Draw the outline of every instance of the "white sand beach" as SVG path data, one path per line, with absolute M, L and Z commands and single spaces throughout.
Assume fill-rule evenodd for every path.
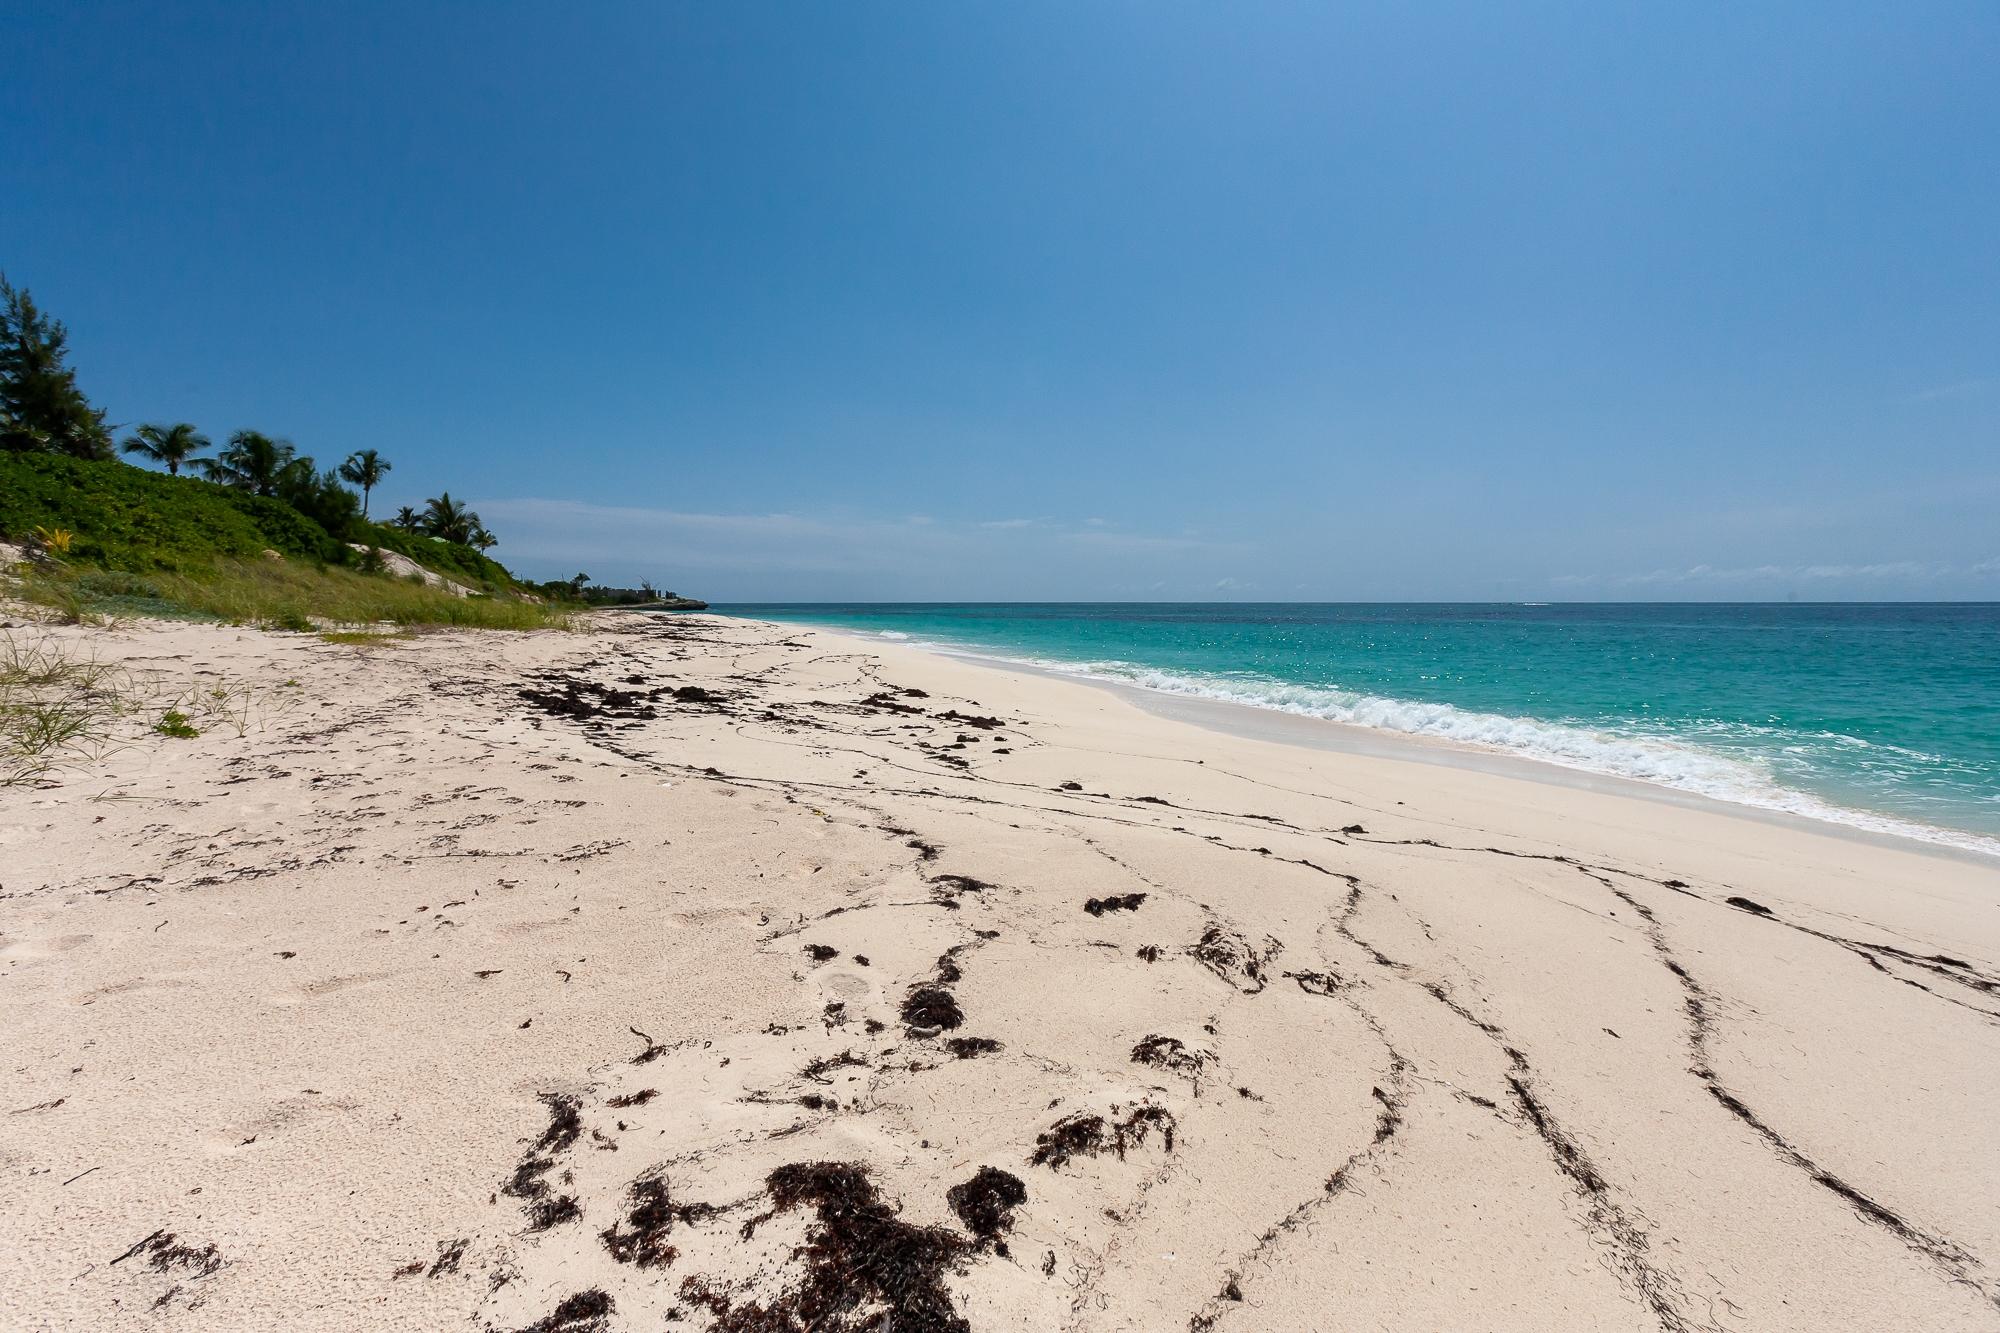
M 135 713 L 116 747 L 37 786 L 0 789 L 0 1325 L 8 1329 L 1064 1330 L 1964 1330 L 2000 1328 L 2000 866 L 1908 845 L 1403 752 L 1348 753 L 1168 718 L 1104 689 L 826 633 L 712 616 L 598 615 L 586 633 L 437 633 L 365 646 L 197 624 L 15 629 L 122 667 L 140 698 L 214 697 L 193 739 L 162 737 Z

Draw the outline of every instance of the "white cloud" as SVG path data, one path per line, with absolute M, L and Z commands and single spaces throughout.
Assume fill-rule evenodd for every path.
M 977 526 L 988 529 L 1001 530 L 1046 526 L 1049 520 L 1036 518 L 1011 518 L 1007 519 L 981 521 Z

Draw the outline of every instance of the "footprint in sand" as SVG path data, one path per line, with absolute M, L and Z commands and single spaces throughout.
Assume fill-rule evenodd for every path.
M 315 999 L 358 986 L 371 984 L 389 979 L 394 974 L 387 972 L 368 972 L 355 974 L 333 976 L 300 983 L 295 990 L 282 992 L 266 997 L 268 1003 L 283 1006 L 294 1006 L 308 999 Z
M 708 908 L 674 912 L 669 914 L 667 919 L 678 925 L 689 927 L 701 927 L 733 920 L 754 919 L 758 914 L 748 909 L 734 908 Z
M 527 935 L 574 925 L 576 919 L 569 917 L 559 917 L 548 919 L 533 919 L 507 923 L 497 927 L 497 933 L 514 936 Z
M 153 979 L 140 977 L 121 982 L 108 984 L 83 993 L 74 998 L 73 1003 L 80 1005 L 92 1004 L 99 1000 L 141 990 L 183 988 L 195 986 L 195 981 L 182 978 L 169 978 Z
M 249 1150 L 276 1137 L 286 1130 L 320 1116 L 358 1109 L 359 1103 L 343 1098 L 315 1092 L 307 1092 L 273 1103 L 262 1114 L 236 1124 L 220 1128 L 203 1139 L 203 1150 L 210 1156 L 232 1155 Z
M 0 956 L 6 956 L 11 962 L 45 958 L 71 951 L 89 943 L 97 937 L 86 934 L 68 934 L 38 939 L 32 936 L 0 937 Z
M 815 979 L 829 997 L 850 1004 L 872 994 L 874 987 L 868 979 L 858 974 L 842 970 L 832 970 L 817 974 Z

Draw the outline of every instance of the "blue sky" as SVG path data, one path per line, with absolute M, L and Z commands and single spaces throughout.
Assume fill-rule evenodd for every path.
M 525 572 L 656 582 L 719 599 L 2000 597 L 2000 8 L 1988 3 L 1661 5 L 723 4 L 0 4 L 0 268 L 68 322 L 83 383 L 118 422 L 191 419 L 216 437 L 246 425 L 286 435 L 323 460 L 372 445 L 397 465 L 378 504 L 414 503 L 444 487 L 473 501 Z

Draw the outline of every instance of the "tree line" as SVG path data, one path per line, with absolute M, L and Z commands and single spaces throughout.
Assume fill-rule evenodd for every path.
M 212 482 L 284 501 L 342 539 L 368 520 L 369 498 L 393 466 L 374 449 L 356 451 L 336 467 L 324 470 L 287 440 L 252 430 L 237 431 L 211 456 L 212 441 L 189 422 L 138 425 L 124 441 L 114 444 L 115 429 L 84 394 L 68 361 L 67 329 L 40 309 L 27 290 L 15 287 L 0 273 L 0 448 L 110 461 L 123 454 L 145 458 L 178 477 L 183 469 Z M 445 491 L 419 509 L 403 506 L 391 522 L 398 528 L 487 551 L 498 543 L 474 511 Z

